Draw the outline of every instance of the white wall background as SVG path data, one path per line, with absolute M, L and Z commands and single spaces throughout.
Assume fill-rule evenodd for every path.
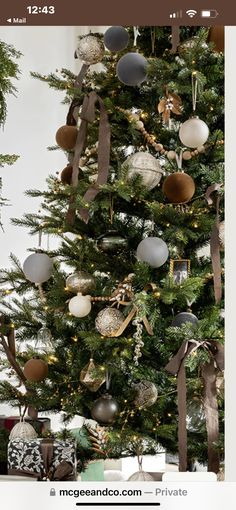
M 77 36 L 90 32 L 102 32 L 108 27 L 40 27 L 1 27 L 0 38 L 5 42 L 12 45 L 24 55 L 18 60 L 21 71 L 20 79 L 16 83 L 18 97 L 8 96 L 8 113 L 6 125 L 0 136 L 0 153 L 18 154 L 20 158 L 13 166 L 0 169 L 3 182 L 3 196 L 8 198 L 11 206 L 2 208 L 2 220 L 4 227 L 4 232 L 0 232 L 0 268 L 10 266 L 9 253 L 13 253 L 23 262 L 27 255 L 27 249 L 37 245 L 37 238 L 28 235 L 27 229 L 14 227 L 10 221 L 11 217 L 21 218 L 25 212 L 37 212 L 40 203 L 38 199 L 27 198 L 24 194 L 26 189 L 46 189 L 45 180 L 48 174 L 61 170 L 66 166 L 67 161 L 62 151 L 48 151 L 47 147 L 55 144 L 55 134 L 59 126 L 65 123 L 65 119 L 67 112 L 67 106 L 60 104 L 65 94 L 49 88 L 47 84 L 34 79 L 30 77 L 30 71 L 36 71 L 43 74 L 48 74 L 64 67 L 78 73 L 80 66 L 80 61 L 74 59 L 74 52 L 76 48 Z M 5 405 L 0 405 L 0 414 L 13 414 L 12 409 Z M 54 416 L 53 425 L 58 428 L 58 421 Z

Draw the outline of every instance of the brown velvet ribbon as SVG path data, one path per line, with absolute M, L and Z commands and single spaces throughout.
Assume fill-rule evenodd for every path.
M 171 40 L 172 44 L 171 53 L 176 53 L 178 47 L 180 42 L 180 31 L 179 26 L 172 26 L 172 31 Z
M 94 122 L 96 114 L 95 108 L 97 103 L 100 110 L 99 132 L 98 141 L 98 177 L 96 183 L 91 186 L 86 192 L 83 198 L 85 202 L 89 205 L 94 199 L 99 192 L 99 186 L 107 182 L 109 168 L 110 150 L 110 127 L 106 110 L 103 101 L 94 90 L 87 95 L 85 95 L 82 106 L 82 110 L 80 116 L 81 122 L 76 142 L 73 163 L 73 169 L 71 182 L 73 187 L 76 188 L 78 184 L 79 167 L 80 159 L 86 143 L 87 131 L 88 124 Z M 66 218 L 68 224 L 73 225 L 75 220 L 75 195 L 73 194 L 70 199 L 69 207 Z M 85 223 L 87 223 L 89 219 L 89 212 L 87 208 L 81 208 L 79 212 Z
M 212 472 L 218 473 L 219 469 L 219 453 L 213 444 L 219 439 L 219 427 L 218 414 L 217 395 L 216 378 L 218 370 L 224 371 L 224 353 L 222 345 L 219 342 L 210 340 L 199 342 L 192 340 L 184 341 L 176 355 L 168 363 L 165 368 L 171 375 L 177 375 L 178 415 L 179 413 L 178 428 L 179 471 L 183 472 L 187 470 L 187 436 L 186 419 L 187 413 L 186 409 L 187 397 L 186 383 L 185 360 L 190 354 L 194 350 L 200 347 L 206 349 L 210 355 L 210 362 L 202 365 L 202 374 L 204 385 L 204 405 L 206 420 L 208 447 L 208 470 Z
M 213 271 L 214 291 L 216 305 L 220 303 L 222 295 L 221 274 L 220 248 L 219 228 L 220 218 L 219 211 L 220 197 L 218 192 L 220 188 L 220 184 L 216 183 L 208 187 L 205 195 L 208 205 L 212 205 L 213 201 L 212 194 L 216 192 L 216 198 L 215 202 L 216 208 L 216 217 L 215 222 L 212 229 L 210 240 L 210 248 L 212 264 Z

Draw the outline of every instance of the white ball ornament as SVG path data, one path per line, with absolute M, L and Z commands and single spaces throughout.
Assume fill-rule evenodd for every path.
M 98 37 L 91 35 L 83 36 L 79 41 L 76 53 L 78 57 L 84 64 L 89 65 L 98 63 L 102 61 L 104 54 L 105 49 L 102 41 Z
M 162 239 L 155 237 L 149 237 L 142 240 L 139 244 L 137 250 L 137 260 L 148 263 L 151 267 L 156 268 L 161 267 L 166 261 L 168 257 L 169 253 L 168 248 L 166 244 Z
M 158 160 L 154 157 L 148 152 L 137 152 L 127 158 L 122 167 L 128 169 L 127 177 L 129 181 L 132 178 L 136 175 L 140 175 L 142 177 L 144 186 L 149 190 L 153 189 L 154 187 L 158 185 L 162 177 L 163 173 L 161 166 Z
M 73 297 L 69 302 L 69 310 L 72 315 L 79 318 L 82 318 L 86 316 L 90 313 L 91 309 L 91 301 L 90 296 L 84 296 L 80 293 L 78 293 L 77 296 Z
M 52 271 L 53 262 L 51 258 L 47 254 L 43 253 L 33 253 L 27 257 L 23 265 L 23 271 L 26 278 L 33 283 L 42 283 L 46 281 L 51 277 Z
M 192 117 L 183 123 L 180 128 L 179 133 L 179 137 L 181 141 L 184 146 L 192 148 L 196 148 L 203 145 L 207 141 L 209 134 L 209 129 L 206 123 L 197 117 Z

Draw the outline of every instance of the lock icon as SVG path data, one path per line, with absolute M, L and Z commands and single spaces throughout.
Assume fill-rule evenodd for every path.
M 56 496 L 56 492 L 54 488 L 51 488 L 50 491 L 50 496 Z

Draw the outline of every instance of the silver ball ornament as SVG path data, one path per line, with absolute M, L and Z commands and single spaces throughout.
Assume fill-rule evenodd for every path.
M 172 326 L 175 327 L 181 327 L 182 324 L 191 323 L 189 324 L 196 325 L 198 321 L 198 319 L 195 315 L 190 312 L 179 312 L 174 318 L 172 322 Z
M 192 148 L 196 148 L 205 144 L 209 136 L 209 129 L 206 123 L 197 117 L 193 117 L 182 123 L 179 132 L 179 137 L 181 141 L 184 146 Z
M 134 387 L 137 392 L 134 402 L 135 405 L 140 408 L 144 408 L 152 406 L 156 401 L 158 396 L 158 392 L 156 387 L 155 384 L 150 381 L 146 380 L 143 380 L 138 383 L 134 385 Z
M 82 318 L 86 316 L 90 313 L 91 309 L 91 303 L 90 296 L 84 296 L 80 293 L 78 293 L 77 296 L 73 297 L 69 302 L 69 310 L 72 315 L 79 318 Z
M 43 253 L 34 253 L 29 255 L 24 262 L 23 267 L 23 271 L 26 278 L 33 283 L 42 283 L 48 280 L 51 276 L 52 272 L 53 262 L 51 258 L 47 254 Z
M 169 253 L 168 248 L 166 244 L 162 239 L 155 237 L 149 237 L 142 240 L 139 244 L 137 248 L 137 260 L 148 263 L 151 267 L 156 268 L 161 267 L 166 261 L 168 257 Z
M 129 42 L 129 35 L 127 31 L 124 27 L 120 26 L 113 26 L 106 30 L 106 31 L 104 35 L 104 43 L 107 49 L 111 51 L 112 52 L 116 52 L 124 50 L 127 46 Z
M 135 52 L 131 52 L 126 54 L 121 57 L 117 64 L 116 70 L 117 74 L 119 80 L 126 85 L 132 86 L 136 86 L 141 84 L 142 82 L 146 80 L 147 76 L 146 72 L 147 68 L 147 60 L 143 56 Z
M 78 293 L 87 294 L 93 290 L 95 289 L 96 283 L 95 278 L 90 274 L 84 271 L 79 271 L 75 273 L 68 276 L 66 280 L 66 288 L 71 292 Z
M 104 54 L 104 46 L 101 40 L 95 36 L 91 35 L 87 35 L 87 36 L 82 37 L 79 42 L 76 52 L 77 55 L 80 60 L 85 64 L 90 65 L 98 63 L 102 61 Z
M 130 156 L 129 156 L 122 166 L 128 169 L 127 177 L 130 181 L 136 174 L 142 177 L 144 186 L 149 190 L 153 189 L 154 187 L 158 185 L 163 175 L 163 172 L 159 161 L 148 152 L 138 152 Z
M 106 393 L 99 398 L 95 401 L 92 408 L 91 413 L 92 418 L 98 422 L 99 423 L 104 425 L 108 425 L 113 423 L 118 412 L 118 404 L 117 402 L 110 394 Z
M 98 313 L 98 314 L 95 321 L 95 326 L 98 332 L 103 336 L 114 336 L 114 335 L 118 330 L 123 323 L 124 321 L 124 316 L 121 311 L 115 308 L 111 307 L 106 307 Z

